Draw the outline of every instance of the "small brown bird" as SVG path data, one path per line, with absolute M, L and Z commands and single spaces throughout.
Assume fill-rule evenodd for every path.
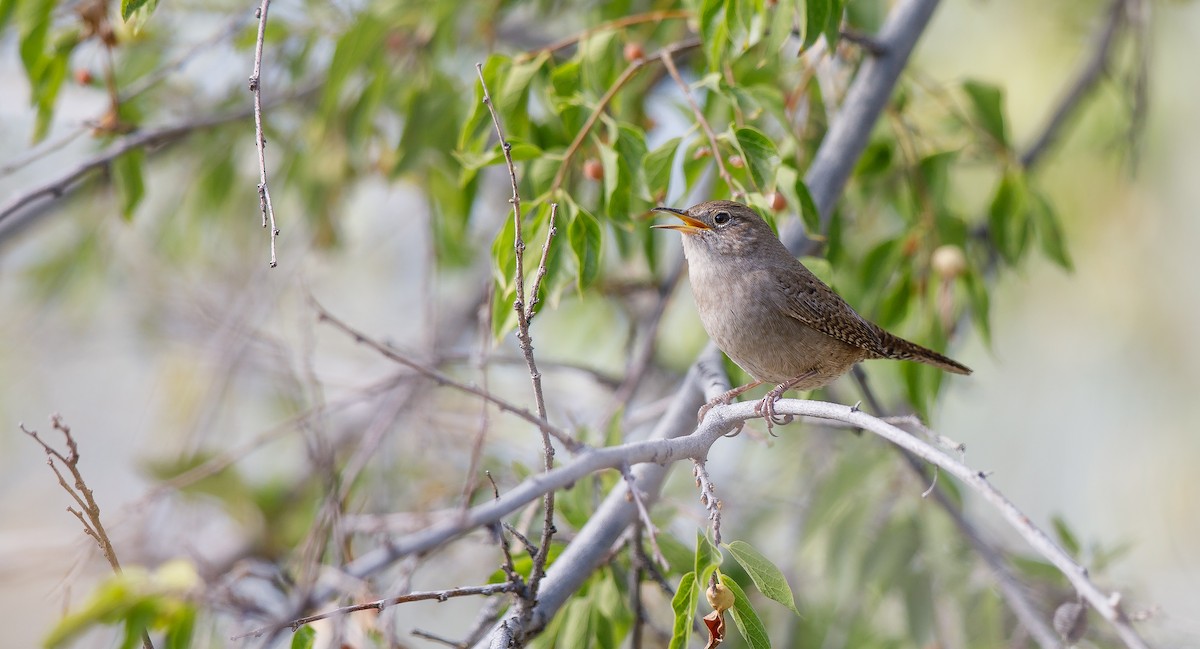
M 676 215 L 683 223 L 652 226 L 680 231 L 696 306 L 705 329 L 715 344 L 756 381 L 733 389 L 706 404 L 699 412 L 700 419 L 714 405 L 727 403 L 740 394 L 765 382 L 777 383 L 755 410 L 766 418 L 770 429 L 774 419 L 774 404 L 788 389 L 809 390 L 827 385 L 864 359 L 879 358 L 919 361 L 957 374 L 970 374 L 972 370 L 954 360 L 892 334 L 859 315 L 844 300 L 806 268 L 786 248 L 765 221 L 750 207 L 731 201 L 709 201 L 684 210 L 662 207 L 652 210 Z

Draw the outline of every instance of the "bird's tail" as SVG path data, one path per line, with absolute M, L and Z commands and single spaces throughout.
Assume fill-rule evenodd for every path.
M 890 359 L 915 361 L 930 365 L 952 373 L 968 375 L 972 373 L 971 369 L 946 356 L 890 333 L 880 328 L 881 345 L 882 349 L 881 357 Z

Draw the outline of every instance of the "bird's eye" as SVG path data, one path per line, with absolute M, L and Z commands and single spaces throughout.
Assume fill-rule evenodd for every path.
M 730 212 L 722 211 L 715 214 L 713 218 L 713 222 L 718 225 L 723 225 L 728 223 L 731 221 L 731 217 Z

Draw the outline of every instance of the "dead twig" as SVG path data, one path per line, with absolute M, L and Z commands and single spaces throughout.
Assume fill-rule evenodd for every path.
M 255 50 L 253 71 L 248 84 L 254 98 L 254 113 L 260 180 L 257 189 L 259 195 L 263 229 L 270 227 L 270 259 L 269 264 L 271 268 L 277 267 L 276 250 L 276 240 L 279 234 L 275 219 L 268 186 L 265 154 L 266 142 L 264 134 L 262 114 L 261 78 L 262 62 L 266 24 L 270 0 L 262 0 L 255 17 L 259 20 Z

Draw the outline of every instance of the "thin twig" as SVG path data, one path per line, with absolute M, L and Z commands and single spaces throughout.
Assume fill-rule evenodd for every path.
M 77 518 L 83 526 L 86 535 L 92 537 L 115 574 L 122 573 L 122 568 L 110 538 L 101 520 L 101 511 L 92 491 L 87 485 L 78 467 L 80 456 L 77 444 L 71 433 L 71 429 L 59 414 L 51 415 L 51 426 L 63 434 L 68 449 L 66 455 L 51 446 L 33 430 L 27 429 L 23 424 L 19 424 L 20 430 L 37 442 L 43 449 L 47 456 L 47 463 L 58 480 L 60 485 L 80 508 L 68 507 L 67 510 Z M 56 463 L 55 459 L 65 466 L 74 479 L 73 485 L 69 484 Z M 145 649 L 153 649 L 153 644 L 147 632 L 143 631 L 141 635 L 142 644 Z
M 550 186 L 548 193 L 552 195 L 560 188 L 565 180 L 570 161 L 580 148 L 584 140 L 616 93 L 633 77 L 635 73 L 651 61 L 660 60 L 664 53 L 675 54 L 698 47 L 700 43 L 699 39 L 693 39 L 669 46 L 647 57 L 630 62 L 622 73 L 605 92 L 565 152 L 559 168 Z
M 186 120 L 177 124 L 139 132 L 125 137 L 103 152 L 73 167 L 57 178 L 13 197 L 0 208 L 0 225 L 40 199 L 47 199 L 39 207 L 44 207 L 46 203 L 61 198 L 78 185 L 80 181 L 97 171 L 107 168 L 114 160 L 131 151 L 174 143 L 195 131 L 204 130 L 243 120 L 253 115 L 253 109 L 249 108 L 225 114 L 201 119 Z M 265 103 L 266 108 L 312 94 L 320 84 L 309 84 L 298 90 Z M 0 239 L 11 232 L 6 226 L 0 233 Z M 21 219 L 22 224 L 28 219 Z
M 689 87 L 677 70 L 671 52 L 665 49 L 659 55 L 665 67 L 680 89 L 686 100 L 697 122 L 708 140 L 719 175 L 732 192 L 735 187 L 734 182 L 725 165 L 715 133 L 705 117 L 701 109 L 692 95 Z M 761 191 L 766 188 L 757 188 Z
M 621 467 L 622 476 L 627 484 L 630 497 L 637 507 L 642 528 L 646 532 L 656 561 L 667 570 L 669 565 L 657 542 L 657 529 L 650 516 L 649 510 L 636 483 L 636 479 L 628 467 Z
M 270 227 L 270 259 L 269 264 L 271 268 L 277 267 L 276 250 L 276 239 L 279 233 L 275 220 L 268 185 L 265 153 L 266 143 L 263 126 L 261 89 L 262 85 L 261 74 L 266 25 L 270 0 L 262 0 L 255 17 L 259 20 L 255 50 L 253 71 L 249 79 L 249 88 L 254 98 L 254 112 L 258 158 L 260 173 L 260 181 L 257 188 L 259 194 L 263 228 Z
M 508 540 L 504 533 L 504 527 L 498 523 L 490 527 L 496 541 L 500 545 L 504 558 L 501 568 L 507 579 L 507 583 L 512 584 L 515 588 L 514 592 L 521 594 L 525 589 L 525 582 L 516 569 Z M 486 472 L 487 477 L 491 484 L 495 500 L 499 500 L 499 490 L 490 472 Z
M 672 19 L 684 19 L 692 17 L 694 13 L 689 10 L 660 10 L 623 17 L 601 24 L 532 51 L 517 56 L 517 61 L 526 61 L 535 58 L 543 53 L 553 53 L 571 46 L 597 33 L 619 29 L 649 22 L 660 22 Z
M 388 607 L 399 604 L 417 601 L 432 600 L 443 602 L 455 597 L 472 596 L 488 596 L 504 593 L 512 592 L 512 584 L 502 583 L 482 586 L 463 587 L 436 591 L 418 591 L 399 596 L 343 607 L 322 613 L 296 619 L 288 622 L 261 628 L 234 636 L 230 640 L 239 640 L 251 637 L 257 637 L 287 629 L 295 630 L 304 625 L 324 619 L 364 610 L 376 610 L 381 612 Z
M 412 629 L 411 635 L 459 649 L 464 649 L 469 645 L 430 632 L 419 629 Z
M 542 248 L 540 261 L 529 293 L 530 297 L 525 310 L 525 319 L 527 327 L 532 320 L 536 313 L 535 308 L 540 302 L 538 295 L 548 268 L 548 258 L 550 247 L 554 237 L 557 233 L 556 224 L 556 219 L 558 204 L 552 202 L 550 215 L 548 221 L 548 231 Z
M 1060 130 L 1101 78 L 1106 70 L 1112 53 L 1116 35 L 1125 21 L 1126 0 L 1113 0 L 1108 11 L 1108 19 L 1098 37 L 1091 55 L 1077 73 L 1075 79 L 1064 96 L 1057 104 L 1046 125 L 1039 133 L 1036 139 L 1020 157 L 1021 165 L 1027 169 L 1031 168 L 1042 159 L 1043 155 L 1054 142 Z
M 362 332 L 352 327 L 334 316 L 314 300 L 310 300 L 319 320 L 330 324 L 350 336 L 358 343 L 366 345 L 382 355 L 409 368 L 443 386 L 450 387 L 476 396 L 494 404 L 503 411 L 508 412 L 533 424 L 541 430 L 556 439 L 572 452 L 577 452 L 587 447 L 565 432 L 528 410 L 478 388 L 458 381 L 441 372 L 420 363 L 402 354 L 393 348 L 372 339 Z
M 493 319 L 494 283 L 489 279 L 486 285 L 485 294 L 477 311 L 479 344 L 475 363 L 480 373 L 480 383 L 482 391 L 490 393 L 488 363 L 490 358 L 491 324 Z M 481 401 L 478 428 L 472 442 L 466 478 L 461 496 L 463 510 L 469 507 L 472 494 L 478 483 L 476 475 L 482 456 L 484 443 L 490 426 L 489 405 L 488 401 Z
M 537 368 L 529 327 L 537 300 L 536 293 L 545 274 L 549 248 L 556 231 L 554 224 L 558 205 L 552 203 L 548 229 L 540 263 L 534 282 L 532 296 L 527 304 L 523 264 L 525 245 L 522 232 L 522 213 L 516 169 L 511 153 L 511 145 L 505 137 L 499 116 L 496 111 L 482 71 L 482 64 L 477 63 L 476 68 L 482 89 L 484 103 L 488 109 L 504 156 L 512 190 L 510 201 L 513 211 L 515 260 L 514 279 L 516 295 L 513 306 L 517 316 L 517 339 L 527 364 L 534 394 L 537 416 L 543 420 L 548 420 L 540 373 Z M 543 577 L 551 543 L 556 530 L 554 522 L 555 496 L 552 490 L 543 496 L 544 519 L 537 553 L 534 557 L 526 594 L 522 597 L 521 616 L 526 622 L 537 599 L 538 588 Z M 543 448 L 544 472 L 553 470 L 555 452 L 547 430 L 543 428 L 541 432 Z

